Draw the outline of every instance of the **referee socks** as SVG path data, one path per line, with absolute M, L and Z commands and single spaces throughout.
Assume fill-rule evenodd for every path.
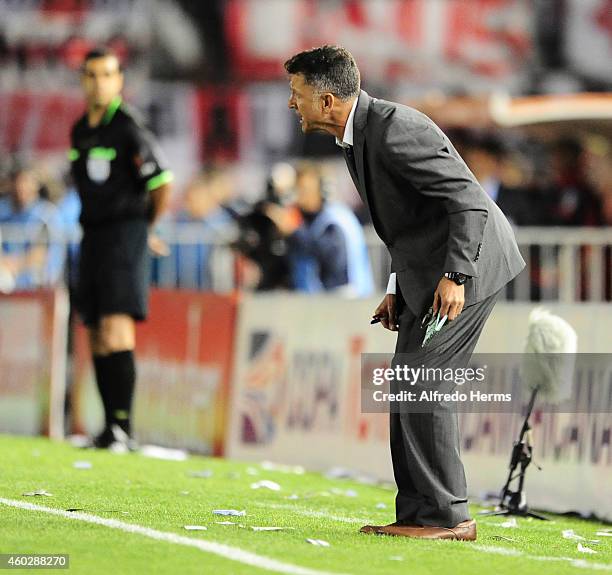
M 98 387 L 104 407 L 106 427 L 108 428 L 113 424 L 117 424 L 126 434 L 131 435 L 131 410 L 135 385 L 136 373 L 134 355 L 132 349 L 113 353 L 106 356 L 94 356 L 94 362 Z
M 112 422 L 120 426 L 122 430 L 129 435 L 131 435 L 131 409 L 135 385 L 136 373 L 134 353 L 131 349 L 113 353 L 108 356 L 111 382 L 111 418 Z
M 110 381 L 108 375 L 107 360 L 109 356 L 94 355 L 93 360 L 96 382 L 100 395 L 104 409 L 105 423 L 105 427 L 109 428 L 112 422 L 111 417 L 111 413 L 112 409 L 110 401 L 111 401 L 111 392 L 109 387 Z

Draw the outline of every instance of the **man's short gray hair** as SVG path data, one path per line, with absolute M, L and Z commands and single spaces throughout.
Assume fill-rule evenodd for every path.
M 360 89 L 360 73 L 354 58 L 348 50 L 338 46 L 326 45 L 298 53 L 285 62 L 284 67 L 289 74 L 302 74 L 305 78 L 306 83 L 319 92 L 329 92 L 344 101 L 358 96 Z

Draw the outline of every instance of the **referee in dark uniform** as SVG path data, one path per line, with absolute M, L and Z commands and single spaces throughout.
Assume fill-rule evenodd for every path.
M 72 174 L 82 202 L 80 222 L 83 229 L 76 300 L 77 307 L 89 333 L 96 379 L 105 412 L 105 428 L 91 442 L 92 447 L 129 449 L 133 444 L 131 439 L 130 418 L 136 375 L 134 355 L 135 339 L 135 322 L 146 319 L 148 300 L 148 249 L 158 253 L 163 251 L 163 245 L 148 231 L 168 205 L 172 175 L 164 166 L 152 134 L 145 128 L 135 113 L 122 102 L 123 75 L 118 58 L 113 52 L 104 48 L 93 50 L 86 55 L 82 68 L 81 83 L 85 93 L 87 112 L 72 126 L 70 158 Z

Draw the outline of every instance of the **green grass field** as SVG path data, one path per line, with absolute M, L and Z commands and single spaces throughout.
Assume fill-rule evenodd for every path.
M 272 572 L 294 573 L 411 574 L 554 574 L 600 572 L 612 572 L 612 539 L 594 535 L 606 525 L 551 515 L 551 523 L 517 518 L 518 528 L 506 528 L 499 526 L 505 519 L 494 517 L 478 519 L 478 542 L 430 541 L 359 534 L 359 527 L 365 523 L 387 523 L 393 520 L 394 490 L 312 473 L 300 474 L 262 469 L 262 465 L 193 456 L 185 461 L 166 461 L 135 454 L 117 454 L 77 449 L 65 443 L 56 443 L 40 438 L 21 438 L 0 435 L 0 553 L 70 553 L 70 573 L 89 574 L 244 574 Z M 597 554 L 579 553 L 576 541 L 563 538 L 561 532 L 569 528 L 587 539 L 600 539 L 600 544 L 581 542 Z M 251 489 L 251 483 L 265 479 L 279 483 L 281 490 Z M 213 516 L 213 509 L 247 510 L 244 517 Z M 63 511 L 62 516 L 38 509 L 14 507 L 24 503 Z M 251 527 L 274 526 L 292 528 L 281 531 L 254 531 Z M 305 541 L 309 538 L 327 541 L 330 547 L 315 546 Z M 54 496 L 22 496 L 42 488 Z M 91 462 L 91 468 L 81 470 L 73 466 L 76 461 Z M 187 531 L 185 525 L 207 526 L 207 531 Z M 191 472 L 210 471 L 210 477 L 193 477 Z M 105 524 L 91 523 L 91 516 L 104 518 Z M 229 526 L 215 523 L 227 519 L 237 523 Z M 142 526 L 132 533 L 126 524 Z M 56 570 L 37 570 L 41 573 L 62 573 Z M 66 513 L 69 508 L 83 511 Z M 480 508 L 472 506 L 474 515 Z

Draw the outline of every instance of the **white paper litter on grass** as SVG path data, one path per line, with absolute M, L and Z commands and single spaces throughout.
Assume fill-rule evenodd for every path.
M 342 495 L 348 497 L 356 497 L 359 495 L 358 494 L 355 490 L 351 489 L 347 489 L 345 490 L 337 488 L 333 488 L 329 491 L 335 495 Z
M 386 509 L 387 507 L 386 503 L 380 502 L 376 504 L 376 508 L 379 509 Z
M 501 540 L 510 542 L 514 542 L 517 540 L 511 538 L 499 535 L 493 535 L 492 538 L 497 540 Z
M 327 541 L 316 539 L 307 538 L 306 541 L 307 542 L 311 544 L 316 546 L 329 547 L 330 545 Z
M 194 531 L 202 531 L 207 530 L 207 527 L 206 526 L 194 525 L 185 525 L 184 528 L 185 530 Z
M 302 475 L 305 473 L 305 467 L 298 465 L 290 465 L 280 464 L 269 461 L 263 461 L 260 465 L 261 468 L 268 471 L 276 471 L 284 473 Z
M 300 498 L 297 494 L 292 494 L 288 496 L 285 498 L 291 500 L 296 500 Z
M 402 561 L 404 560 L 403 556 L 391 556 L 390 555 L 389 560 L 398 561 Z
M 606 530 L 604 531 L 597 531 L 596 534 L 597 536 L 612 537 L 612 530 L 610 531 Z
M 189 471 L 188 474 L 191 477 L 204 478 L 208 478 L 214 475 L 212 470 L 200 470 L 198 471 Z
M 589 547 L 584 546 L 580 543 L 578 543 L 577 546 L 577 551 L 588 554 L 595 554 L 598 552 L 594 550 L 589 548 Z
M 219 509 L 217 510 L 213 510 L 212 513 L 217 515 L 230 516 L 245 516 L 247 511 L 243 510 L 239 511 L 234 509 Z
M 91 469 L 93 466 L 91 462 L 87 461 L 75 461 L 72 466 L 76 469 Z
M 375 477 L 370 475 L 366 475 L 351 469 L 337 466 L 331 468 L 324 474 L 327 479 L 350 479 L 363 484 L 372 485 L 381 485 L 381 482 Z
M 277 491 L 281 490 L 281 486 L 277 483 L 273 481 L 267 480 L 262 480 L 253 483 L 249 486 L 253 489 L 259 489 L 263 488 L 268 489 L 273 491 Z
M 248 475 L 255 476 L 259 475 L 260 473 L 258 469 L 253 467 L 249 467 L 245 470 Z
M 50 493 L 43 489 L 39 489 L 41 490 L 36 490 L 31 492 L 27 492 L 22 494 L 24 496 L 43 496 L 52 497 L 53 495 L 54 494 Z
M 216 524 L 221 525 L 238 525 L 238 523 L 230 521 L 217 521 Z
M 188 459 L 188 455 L 185 450 L 169 448 L 153 445 L 143 445 L 139 451 L 140 454 L 146 457 L 172 461 L 184 461 Z
M 516 518 L 512 517 L 512 518 L 506 521 L 501 523 L 500 526 L 504 528 L 519 528 Z
M 586 537 L 583 537 L 575 533 L 573 529 L 562 530 L 562 537 L 565 539 L 579 541 L 584 541 Z
M 358 483 L 366 485 L 380 485 L 379 481 L 376 477 L 363 475 L 358 475 L 355 479 Z
M 277 531 L 288 530 L 295 529 L 292 527 L 286 527 L 266 526 L 251 526 L 252 531 Z

